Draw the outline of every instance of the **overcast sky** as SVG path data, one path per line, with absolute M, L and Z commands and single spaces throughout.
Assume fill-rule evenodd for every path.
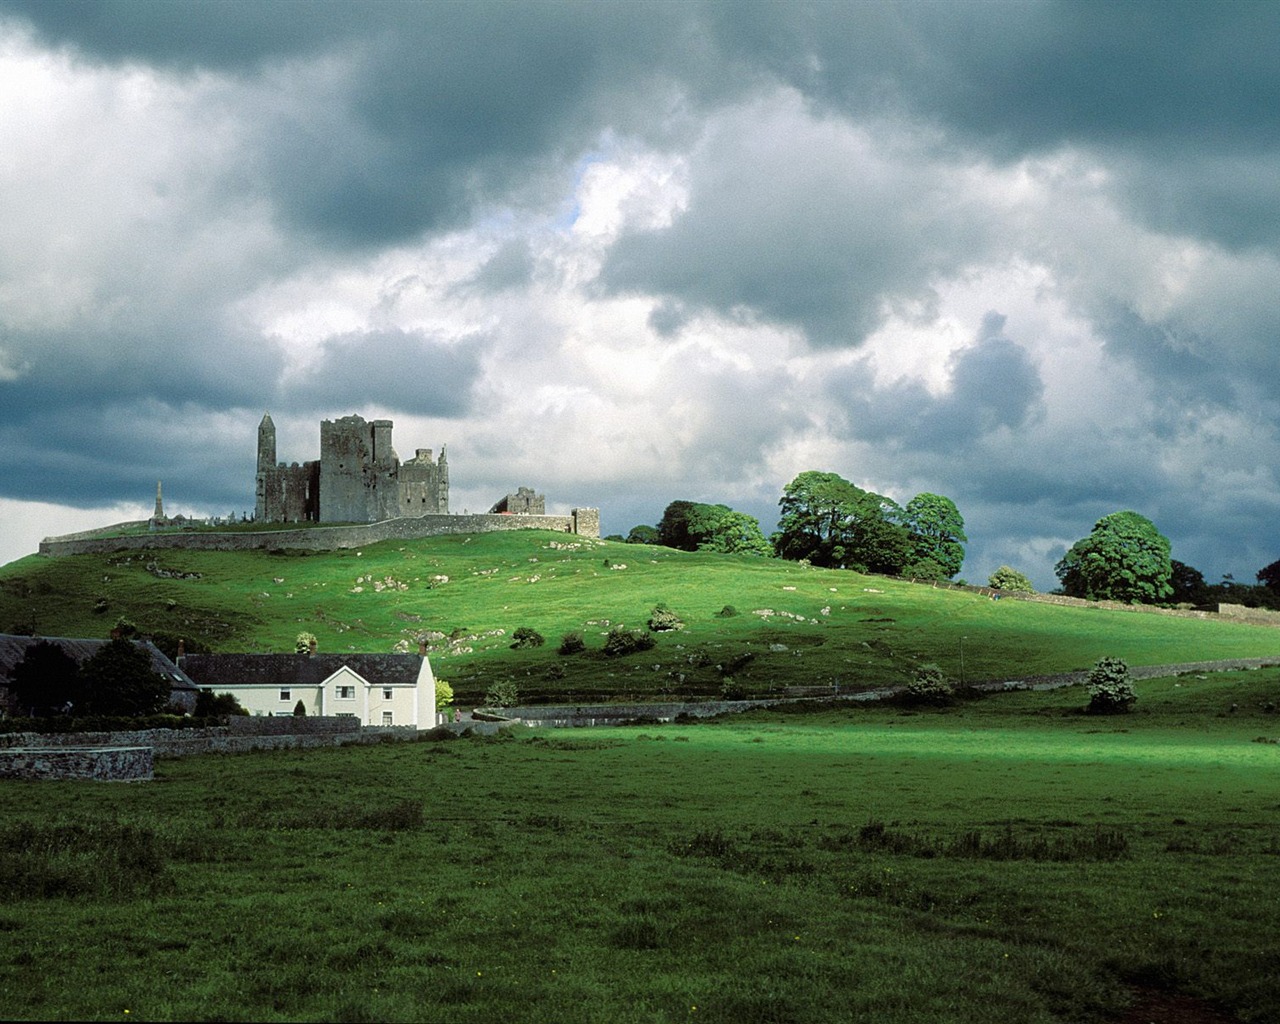
M 1105 513 L 1133 508 L 1155 521 L 1184 563 L 1246 581 L 1280 554 L 1280 4 L 1270 3 L 491 3 L 0 2 L 0 563 L 32 552 L 41 536 L 148 515 L 161 478 L 171 514 L 252 510 L 257 421 L 270 410 L 286 461 L 318 458 L 318 421 L 352 413 L 393 419 L 398 452 L 448 444 L 454 511 L 481 510 L 521 484 L 546 493 L 550 510 L 600 506 L 606 533 L 655 522 L 672 499 L 725 502 L 774 526 L 781 488 L 802 470 L 828 470 L 904 503 L 924 490 L 953 498 L 971 539 L 962 575 L 976 583 L 1007 562 L 1050 589 L 1053 563 Z

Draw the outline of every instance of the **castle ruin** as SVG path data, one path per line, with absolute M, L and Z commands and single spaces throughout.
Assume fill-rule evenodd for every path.
M 414 458 L 401 463 L 392 445 L 392 420 L 367 421 L 356 414 L 320 423 L 320 459 L 300 464 L 277 462 L 275 426 L 269 414 L 265 414 L 258 429 L 255 519 L 270 522 L 377 522 L 396 518 L 448 513 L 449 475 L 444 447 L 436 460 L 431 449 L 418 449 Z

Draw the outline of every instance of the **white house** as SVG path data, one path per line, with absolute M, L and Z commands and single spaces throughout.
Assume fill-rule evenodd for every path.
M 178 664 L 200 688 L 233 695 L 253 715 L 291 715 L 300 701 L 307 715 L 353 715 L 364 725 L 430 727 L 435 724 L 435 679 L 428 658 L 424 652 L 417 655 L 387 654 L 179 654 Z

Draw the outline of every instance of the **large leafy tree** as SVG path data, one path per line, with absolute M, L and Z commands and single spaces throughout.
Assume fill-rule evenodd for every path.
M 1152 603 L 1167 599 L 1172 595 L 1170 544 L 1150 520 L 1133 511 L 1119 511 L 1098 520 L 1089 536 L 1075 543 L 1054 568 L 1068 595 L 1089 599 Z
M 640 523 L 632 528 L 625 539 L 625 543 L 656 545 L 660 543 L 660 533 L 656 527 Z
M 791 559 L 807 559 L 816 565 L 856 569 L 861 571 L 899 573 L 910 559 L 910 535 L 899 521 L 903 511 L 888 498 L 862 489 L 833 473 L 806 470 L 785 486 L 780 503 L 779 529 L 773 536 L 774 549 L 779 556 Z
M 169 700 L 169 683 L 152 668 L 151 656 L 146 649 L 126 639 L 116 638 L 105 644 L 81 666 L 81 672 L 89 710 L 94 714 L 131 716 L 151 714 L 162 710 Z
M 941 578 L 949 579 L 959 572 L 963 564 L 965 552 L 963 545 L 967 540 L 962 516 L 952 500 L 944 496 L 925 492 L 911 499 L 904 508 L 903 523 L 910 534 L 912 564 L 920 565 L 932 562 L 941 569 Z
M 666 546 L 684 550 L 696 550 L 696 543 L 690 540 L 688 519 L 695 503 L 685 500 L 675 500 L 667 506 L 657 527 L 659 544 Z
M 1256 577 L 1261 584 L 1271 590 L 1280 593 L 1280 559 L 1264 567 L 1257 572 Z
M 772 549 L 761 531 L 757 518 L 744 513 L 738 512 L 723 504 L 709 504 L 678 500 L 668 504 L 657 529 L 658 543 L 686 551 L 705 550 L 728 553 L 772 554 Z
M 39 715 L 60 711 L 68 707 L 75 708 L 81 700 L 81 679 L 77 662 L 58 645 L 46 640 L 41 640 L 27 648 L 22 660 L 15 665 L 12 677 L 12 688 L 19 708 L 23 713 L 32 712 Z

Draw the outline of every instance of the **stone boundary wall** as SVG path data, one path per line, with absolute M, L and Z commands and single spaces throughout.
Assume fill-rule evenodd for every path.
M 235 715 L 228 718 L 226 727 L 231 735 L 317 735 L 328 736 L 361 732 L 360 719 L 354 715 L 306 716 L 278 715 L 271 716 L 251 715 Z
M 1242 605 L 1232 604 L 1218 604 L 1217 614 L 1223 617 L 1256 624 L 1275 626 L 1280 626 L 1280 611 L 1260 608 L 1250 608 Z
M 202 532 L 141 534 L 105 537 L 98 532 L 87 535 L 70 535 L 46 538 L 38 545 L 41 556 L 60 557 L 88 553 L 108 553 L 120 550 L 151 550 L 174 549 L 217 551 L 238 551 L 268 549 L 331 550 L 355 548 L 386 540 L 409 540 L 435 536 L 526 529 L 537 529 L 599 537 L 598 509 L 575 509 L 570 515 L 434 514 L 385 520 L 378 523 L 245 532 Z
M 351 716 L 333 716 L 305 718 L 252 716 L 230 720 L 234 725 L 186 729 L 162 729 L 114 732 L 42 734 L 32 733 L 0 734 L 0 757 L 16 750 L 41 751 L 78 748 L 134 747 L 153 751 L 155 757 L 181 757 L 212 753 L 242 753 L 261 750 L 298 749 L 366 744 L 417 739 L 420 730 L 413 726 L 365 727 L 350 725 Z M 257 723 L 247 727 L 240 722 Z
M 904 685 L 851 692 L 843 691 L 832 695 L 795 696 L 731 701 L 713 701 L 690 703 L 618 704 L 563 706 L 536 706 L 496 709 L 478 709 L 473 713 L 477 721 L 506 725 L 521 724 L 532 727 L 581 727 L 604 726 L 646 721 L 660 723 L 669 722 L 680 716 L 698 718 L 737 713 L 757 708 L 819 700 L 869 702 L 891 698 L 906 689 Z M 1279 652 L 1275 658 L 1225 659 L 1213 661 L 1129 667 L 1130 678 L 1137 680 L 1194 674 L 1257 669 L 1280 665 Z M 1089 670 L 1003 680 L 971 683 L 973 689 L 989 691 L 1016 690 L 1047 690 L 1087 683 Z
M 153 777 L 153 749 L 148 746 L 41 746 L 0 749 L 0 779 L 53 780 L 76 779 L 99 781 L 150 781 Z

